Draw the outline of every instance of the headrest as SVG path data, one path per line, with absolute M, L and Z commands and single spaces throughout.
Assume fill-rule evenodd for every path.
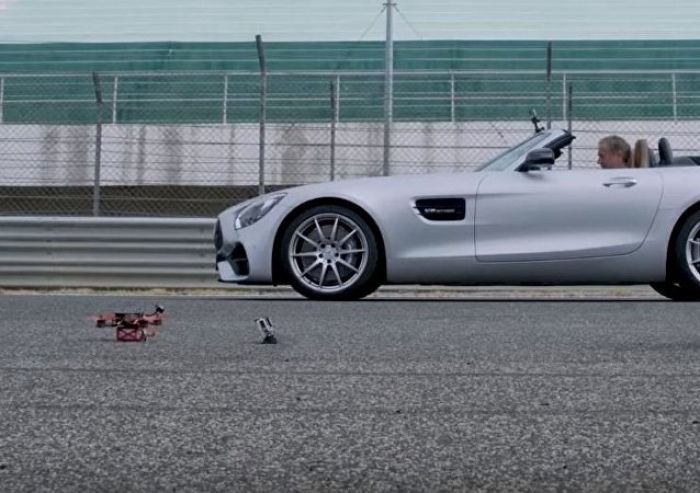
M 658 141 L 659 159 L 659 166 L 666 166 L 671 164 L 673 160 L 673 154 L 670 143 L 664 136 Z
M 633 150 L 632 159 L 632 166 L 635 168 L 645 168 L 651 165 L 650 161 L 651 159 L 650 155 L 651 153 L 647 141 L 644 139 L 640 139 L 635 142 Z
M 657 167 L 658 165 L 658 161 L 656 155 L 652 149 L 649 149 L 649 167 Z

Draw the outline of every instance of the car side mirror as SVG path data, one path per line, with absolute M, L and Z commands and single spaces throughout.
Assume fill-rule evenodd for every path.
M 518 171 L 525 172 L 539 170 L 553 166 L 555 162 L 554 150 L 547 148 L 539 148 L 531 151 L 527 154 L 525 162 L 518 168 Z

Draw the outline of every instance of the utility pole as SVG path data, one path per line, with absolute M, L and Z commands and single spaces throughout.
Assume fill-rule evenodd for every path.
M 384 127 L 384 149 L 383 172 L 384 176 L 388 176 L 390 172 L 391 144 L 391 129 L 393 118 L 393 67 L 394 63 L 393 42 L 393 13 L 396 3 L 391 0 L 384 4 L 386 11 L 386 36 L 385 59 L 385 76 Z

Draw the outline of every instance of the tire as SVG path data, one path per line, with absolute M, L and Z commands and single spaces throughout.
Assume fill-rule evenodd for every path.
M 278 255 L 286 277 L 291 285 L 297 292 L 310 299 L 319 300 L 357 300 L 369 295 L 379 287 L 382 281 L 381 256 L 376 235 L 365 219 L 353 211 L 345 207 L 334 205 L 321 205 L 309 209 L 301 213 L 291 221 L 283 235 Z
M 674 241 L 670 269 L 673 274 L 673 283 L 668 283 L 662 288 L 666 294 L 659 292 L 665 296 L 678 301 L 695 301 L 700 300 L 700 210 L 687 218 L 681 227 Z M 653 284 L 652 288 L 656 289 Z
M 658 283 L 651 283 L 650 286 L 659 294 L 673 301 L 696 301 L 700 300 L 700 296 L 696 295 L 694 296 L 692 292 L 677 283 L 669 282 L 660 282 Z

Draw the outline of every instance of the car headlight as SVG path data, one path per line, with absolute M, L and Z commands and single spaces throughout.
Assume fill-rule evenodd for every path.
M 278 194 L 254 202 L 248 205 L 239 211 L 235 220 L 235 229 L 242 229 L 255 223 L 265 216 L 272 208 L 284 198 L 286 194 Z

